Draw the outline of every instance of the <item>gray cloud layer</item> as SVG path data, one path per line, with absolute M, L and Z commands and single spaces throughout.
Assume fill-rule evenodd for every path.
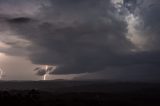
M 95 0 L 91 2 L 90 0 L 80 1 L 61 1 L 55 0 L 51 2 L 50 6 L 45 6 L 41 8 L 41 12 L 40 17 L 36 19 L 29 17 L 22 17 L 7 19 L 8 23 L 11 27 L 21 38 L 26 39 L 33 42 L 33 46 L 27 49 L 31 50 L 30 58 L 34 63 L 39 64 L 51 64 L 58 65 L 58 67 L 55 71 L 55 73 L 65 74 L 76 73 L 89 72 L 101 70 L 105 68 L 107 64 L 118 64 L 114 61 L 121 56 L 120 55 L 129 52 L 133 45 L 127 40 L 126 36 L 127 28 L 126 30 L 127 24 L 118 13 L 111 2 L 103 0 L 99 1 Z
M 144 0 L 144 1 L 141 6 L 140 4 L 140 6 L 139 8 L 140 8 L 138 12 L 137 12 L 140 17 L 141 20 L 143 24 L 140 25 L 141 29 L 141 31 L 147 39 L 148 40 L 148 44 L 147 46 L 151 49 L 156 51 L 158 50 L 159 52 L 160 48 L 159 46 L 160 42 L 159 44 L 160 36 L 159 38 L 160 30 L 159 31 L 160 23 L 159 21 L 160 17 L 160 12 L 159 14 L 160 8 L 160 1 L 156 0 L 151 0 L 153 1 L 148 0 Z
M 139 51 L 133 52 L 136 48 L 134 44 L 127 38 L 128 29 L 128 24 L 125 18 L 127 14 L 121 14 L 115 6 L 108 0 L 50 0 L 42 1 L 38 0 L 40 1 L 34 2 L 35 7 L 33 13 L 26 11 L 31 9 L 27 8 L 21 13 L 7 14 L 7 11 L 12 11 L 4 8 L 5 12 L 1 11 L 1 20 L 9 26 L 11 31 L 15 33 L 19 38 L 24 39 L 30 42 L 30 45 L 23 47 L 18 48 L 24 50 L 30 53 L 24 54 L 35 64 L 43 64 L 56 65 L 57 67 L 54 71 L 55 74 L 75 74 L 90 72 L 103 71 L 110 67 L 110 70 L 115 67 L 124 67 L 124 71 L 126 66 L 133 67 L 136 65 L 144 67 L 150 65 L 150 69 L 154 68 L 156 64 L 156 69 L 159 70 L 158 66 L 160 61 L 159 48 L 159 33 L 160 33 L 158 29 L 160 24 L 158 20 L 160 15 L 157 13 L 160 9 L 158 5 L 153 6 L 149 8 L 145 2 L 152 2 L 146 0 L 137 5 L 131 5 L 130 10 L 133 14 L 137 15 L 143 21 L 144 25 L 138 25 L 138 31 L 140 28 L 142 36 L 149 38 L 153 38 L 152 40 L 148 40 L 146 44 L 147 51 Z M 12 6 L 17 5 L 9 1 L 4 1 Z M 160 2 L 156 0 L 152 0 L 154 5 Z M 32 7 L 31 1 L 28 1 L 28 6 Z M 25 2 L 21 0 L 22 4 L 19 4 L 20 6 Z M 14 48 L 14 44 L 11 44 L 12 48 Z M 0 1 L 3 3 L 5 2 L 2 0 Z M 141 69 L 145 71 L 145 68 Z M 148 8 L 148 10 L 144 9 Z

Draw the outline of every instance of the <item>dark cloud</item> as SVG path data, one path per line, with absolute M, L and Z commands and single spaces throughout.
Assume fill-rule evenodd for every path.
M 151 67 L 155 65 L 157 70 L 160 68 L 158 66 L 160 61 L 159 50 L 154 51 L 153 52 L 149 46 L 150 51 L 132 51 L 137 49 L 134 44 L 127 38 L 128 28 L 128 24 L 125 18 L 127 14 L 120 14 L 119 10 L 115 6 L 111 1 L 107 0 L 48 0 L 45 2 L 43 2 L 36 15 L 26 15 L 28 16 L 22 14 L 18 17 L 14 14 L 6 18 L 3 18 L 12 31 L 20 38 L 31 42 L 31 44 L 22 48 L 30 52 L 26 56 L 35 64 L 43 64 L 54 65 L 58 67 L 52 72 L 51 70 L 50 74 L 77 74 L 82 73 L 102 71 L 106 70 L 109 66 L 112 71 L 114 67 L 118 67 L 120 72 L 124 69 L 134 71 L 136 66 L 141 67 L 143 66 L 142 70 L 147 70 L 148 64 Z M 138 9 L 143 7 L 145 7 L 143 3 L 137 7 L 137 1 L 125 0 L 127 7 L 131 13 L 139 16 L 144 22 L 145 28 L 138 26 L 139 30 L 144 30 L 141 32 L 147 32 L 143 29 L 147 29 L 148 34 L 155 34 L 152 36 L 155 40 L 153 42 L 147 41 L 155 46 L 152 48 L 158 48 L 159 32 L 158 28 L 159 24 L 158 20 L 159 15 L 157 10 L 159 10 L 159 6 L 155 6 L 148 10 Z M 44 75 L 44 70 L 39 71 L 40 75 Z M 142 10 L 144 14 L 140 14 Z M 150 37 L 147 34 L 146 37 Z M 124 68 L 129 67 L 131 68 Z
M 33 21 L 29 18 L 25 17 L 17 17 L 19 18 L 15 18 L 8 20 L 10 23 L 20 24 L 23 23 L 27 23 L 31 21 Z
M 137 6 L 137 2 L 138 4 L 137 0 L 124 0 L 124 5 L 132 14 L 134 12 Z
M 44 69 L 40 69 L 36 71 L 36 74 L 39 76 L 44 76 L 46 74 L 46 70 Z
M 55 0 L 50 2 L 50 6 L 45 6 L 41 8 L 41 13 L 43 14 L 41 17 L 41 14 L 35 19 L 31 17 L 19 17 L 8 20 L 8 23 L 15 32 L 22 38 L 30 41 L 34 44 L 27 48 L 25 48 L 32 52 L 29 56 L 33 63 L 40 64 L 46 64 L 57 65 L 57 69 L 54 72 L 58 74 L 68 74 L 75 73 L 92 72 L 102 70 L 106 67 L 111 64 L 119 64 L 119 60 L 123 54 L 130 52 L 134 47 L 131 43 L 126 37 L 127 29 L 127 24 L 120 15 L 117 11 L 113 4 L 109 1 L 101 0 L 100 1 L 94 0 L 90 1 L 90 0 L 73 1 L 71 0 L 66 2 L 65 0 L 59 1 Z M 35 21 L 29 21 L 31 20 L 37 20 Z
M 125 66 L 109 67 L 103 71 L 91 73 L 86 74 L 81 76 L 75 77 L 75 80 L 103 80 L 101 79 L 106 80 L 118 81 L 122 81 L 129 82 L 127 81 L 140 82 L 138 81 L 145 82 L 158 82 L 160 81 L 159 77 L 160 73 L 159 69 L 160 69 L 159 65 L 149 64 L 139 64 L 135 65 L 129 65 Z

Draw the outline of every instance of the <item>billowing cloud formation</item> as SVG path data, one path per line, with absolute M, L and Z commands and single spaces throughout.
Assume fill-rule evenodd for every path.
M 143 67 L 150 65 L 153 69 L 155 63 L 157 66 L 157 70 L 159 69 L 158 65 L 160 61 L 160 58 L 158 46 L 159 33 L 158 28 L 159 24 L 158 20 L 159 14 L 156 13 L 160 9 L 159 6 L 151 7 L 146 11 L 145 7 L 148 8 L 144 2 L 131 2 L 131 0 L 126 0 L 125 4 L 130 13 L 124 14 L 120 14 L 127 10 L 123 8 L 125 7 L 118 8 L 109 0 L 44 0 L 46 1 L 38 0 L 33 2 L 32 0 L 26 1 L 21 1 L 17 4 L 7 1 L 2 1 L 2 3 L 13 6 L 17 10 L 22 6 L 26 7 L 20 11 L 15 11 L 12 13 L 4 7 L 2 11 L 0 11 L 1 16 L 0 19 L 7 27 L 14 35 L 11 35 L 18 37 L 23 42 L 28 42 L 24 47 L 20 46 L 20 43 L 11 43 L 13 44 L 3 42 L 11 46 L 12 49 L 17 48 L 18 44 L 19 49 L 25 52 L 25 55 L 22 51 L 21 53 L 28 57 L 34 64 L 41 64 L 56 65 L 57 67 L 54 71 L 55 74 L 75 74 L 108 70 L 107 68 L 111 69 L 117 67 L 130 67 L 139 66 L 143 65 Z M 148 40 L 145 42 L 145 46 L 143 50 L 138 50 L 135 44 L 128 37 L 128 23 L 126 19 L 128 14 L 133 14 L 138 17 L 139 21 L 145 24 L 138 24 L 135 29 L 139 30 L 138 32 L 144 39 L 152 37 L 154 38 L 152 42 Z M 2 51 L 12 55 L 12 52 L 7 49 L 7 51 Z M 152 1 L 155 5 L 158 1 L 154 0 Z M 147 3 L 151 2 L 150 0 L 146 0 Z M 151 47 L 146 45 L 153 45 Z M 42 75 L 43 71 L 39 73 Z M 35 11 L 30 11 L 32 9 Z
M 26 48 L 31 52 L 29 56 L 33 63 L 40 64 L 51 64 L 59 66 L 55 71 L 55 73 L 60 74 L 64 74 L 77 73 L 98 71 L 104 69 L 107 65 L 114 64 L 118 64 L 116 60 L 120 61 L 121 55 L 129 52 L 133 46 L 126 38 L 127 26 L 126 22 L 124 21 L 122 16 L 120 16 L 118 12 L 114 6 L 110 1 L 102 0 L 99 1 L 95 0 L 89 1 L 91 0 L 81 0 L 75 1 L 71 0 L 67 1 L 63 0 L 61 1 L 56 0 L 52 1 L 47 1 L 51 4 L 46 6 L 41 7 L 40 14 L 36 18 L 32 17 L 15 17 L 6 19 L 6 21 L 14 32 L 16 32 L 19 37 L 23 39 L 27 39 L 33 43 L 30 47 Z
M 146 40 L 143 41 L 145 41 L 143 45 L 144 49 L 147 50 L 157 51 L 158 50 L 159 52 L 159 35 L 160 33 L 159 28 L 160 24 L 158 20 L 160 19 L 160 13 L 159 15 L 160 5 L 159 6 L 160 2 L 160 1 L 156 0 L 124 0 L 126 1 L 125 3 L 129 5 L 132 10 L 132 14 L 138 19 L 135 21 L 139 21 L 137 23 L 139 24 L 135 25 L 135 30 L 139 33 L 135 33 L 140 37 Z M 135 4 L 136 2 L 136 6 Z
M 160 20 L 160 12 L 159 14 L 160 8 L 160 1 L 156 0 L 151 0 L 153 1 L 147 0 L 143 0 L 143 2 L 140 6 L 138 11 L 136 11 L 138 15 L 140 18 L 142 24 L 138 26 L 141 30 L 140 32 L 147 38 L 147 42 L 146 47 L 153 50 L 157 51 L 157 50 L 159 51 L 160 50 L 159 46 L 160 42 L 159 44 L 160 36 L 159 38 L 160 33 L 159 29 L 160 25 L 159 18 Z

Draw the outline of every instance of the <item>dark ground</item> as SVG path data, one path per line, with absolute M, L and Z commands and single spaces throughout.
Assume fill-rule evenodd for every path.
M 32 82 L 27 81 L 21 82 L 14 81 L 10 82 L 0 82 L 0 106 L 54 106 L 160 106 L 160 83 L 122 83 L 99 81 L 38 81 Z

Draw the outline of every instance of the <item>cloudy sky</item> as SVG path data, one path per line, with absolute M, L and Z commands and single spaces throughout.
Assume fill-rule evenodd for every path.
M 160 1 L 158 0 L 0 0 L 0 67 L 3 71 L 2 80 L 40 80 L 44 74 L 44 70 L 38 70 L 38 72 L 33 71 L 36 67 L 45 68 L 46 65 L 53 66 L 52 72 L 47 73 L 47 79 L 102 79 L 124 81 L 160 81 L 160 36 L 159 38 L 160 30 Z

